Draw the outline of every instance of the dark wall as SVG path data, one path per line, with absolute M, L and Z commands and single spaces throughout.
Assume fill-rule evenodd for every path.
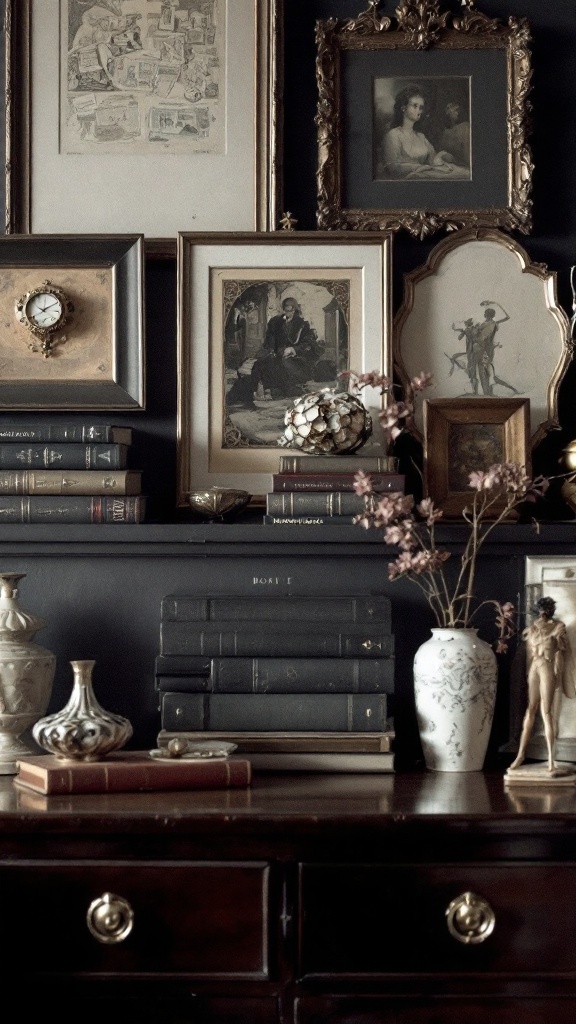
M 45 553 L 24 542 L 15 547 L 4 532 L 4 565 L 29 573 L 23 594 L 25 608 L 46 615 L 51 626 L 37 640 L 58 652 L 59 669 L 51 710 L 61 707 L 69 690 L 70 674 L 67 662 L 72 657 L 97 657 L 98 693 L 105 707 L 129 715 L 136 728 L 135 743 L 144 746 L 153 742 L 158 724 L 157 703 L 153 688 L 153 656 L 157 652 L 160 597 L 173 588 L 183 589 L 199 570 L 174 550 L 170 559 L 145 550 L 135 559 L 98 558 L 97 570 L 88 557 L 62 559 L 59 545 Z M 570 267 L 576 260 L 576 203 L 573 186 L 576 159 L 576 83 L 573 66 L 576 49 L 576 0 L 481 0 L 480 7 L 486 14 L 504 19 L 511 15 L 528 17 L 533 31 L 533 86 L 534 230 L 530 236 L 516 236 L 534 260 L 557 272 L 559 302 L 571 314 Z M 187 513 L 176 510 L 176 269 L 174 260 L 148 260 L 146 269 L 147 409 L 139 414 L 91 415 L 93 422 L 116 422 L 136 428 L 132 465 L 144 471 L 143 489 L 149 496 L 149 519 L 162 523 L 179 522 Z M 285 205 L 298 219 L 300 229 L 314 228 L 316 157 L 314 119 L 316 98 L 312 7 L 319 16 L 355 16 L 361 11 L 363 0 L 286 0 L 286 137 L 299 139 L 285 153 Z M 550 434 L 535 453 L 535 470 L 554 473 L 562 447 L 576 436 L 575 372 L 572 364 L 559 390 L 561 430 Z M 410 668 L 414 650 L 430 624 L 424 615 L 415 617 L 423 635 L 401 631 L 398 722 L 407 738 L 407 753 L 417 752 Z M 401 232 L 394 242 L 394 304 L 397 309 L 402 299 L 403 274 L 422 264 L 442 233 L 422 243 Z M 520 589 L 519 571 L 525 553 L 523 548 L 512 565 L 506 554 L 486 563 L 481 578 L 491 584 L 500 572 L 498 597 L 518 600 Z M 398 623 L 412 616 L 414 603 L 410 593 L 391 591 Z M 566 518 L 566 506 L 552 499 L 542 510 L 542 516 Z M 34 421 L 33 413 L 3 414 L 0 421 Z M 392 16 L 398 0 L 384 0 L 381 11 Z M 496 740 L 506 737 L 506 706 Z M 452 0 L 453 12 L 461 10 L 457 0 Z M 499 698 L 507 703 L 504 687 Z M 247 551 L 249 565 L 254 553 Z
M 573 56 L 576 51 L 576 4 L 569 0 L 483 0 L 478 5 L 484 13 L 505 20 L 509 16 L 528 17 L 533 32 L 533 132 L 531 140 L 535 168 L 533 181 L 534 227 L 531 236 L 516 236 L 534 261 L 542 262 L 557 273 L 559 302 L 570 315 L 569 269 L 576 260 L 576 204 L 573 187 L 576 158 L 576 86 L 573 70 Z M 143 488 L 149 495 L 149 518 L 158 522 L 178 521 L 183 515 L 175 508 L 176 478 L 176 274 L 173 260 L 148 260 L 146 277 L 147 327 L 147 410 L 141 414 L 114 414 L 114 421 L 137 427 L 132 466 L 144 470 Z M 299 229 L 314 228 L 316 156 L 314 118 L 316 104 L 314 18 L 356 16 L 364 6 L 361 0 L 286 0 L 286 140 L 297 139 L 299 144 L 287 146 L 285 157 L 285 206 L 297 216 Z M 575 370 L 571 365 L 559 391 L 561 431 L 550 433 L 535 454 L 535 470 L 554 473 L 564 444 L 576 436 Z M 397 309 L 402 299 L 403 274 L 424 263 L 433 245 L 445 236 L 441 232 L 424 243 L 401 231 L 394 240 L 394 304 Z M 548 516 L 566 516 L 565 506 L 548 503 Z M 398 0 L 383 0 L 380 12 L 393 15 Z M 9 416 L 21 422 L 35 418 L 28 413 Z M 451 0 L 453 13 L 461 9 L 457 0 Z M 94 415 L 95 422 L 105 422 L 110 417 Z

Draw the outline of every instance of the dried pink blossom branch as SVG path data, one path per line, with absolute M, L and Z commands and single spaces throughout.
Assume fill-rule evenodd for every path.
M 388 568 L 389 580 L 404 578 L 416 583 L 425 595 L 440 627 L 470 627 L 472 620 L 481 607 L 490 603 L 496 610 L 495 620 L 498 631 L 497 649 L 500 653 L 507 649 L 507 641 L 515 632 L 515 607 L 509 602 L 502 604 L 495 599 L 485 600 L 473 608 L 475 578 L 479 551 L 495 527 L 504 520 L 521 504 L 545 493 L 549 482 L 545 477 L 530 478 L 523 467 L 513 463 L 491 465 L 487 471 L 472 471 L 469 475 L 470 486 L 474 493 L 471 506 L 465 508 L 463 515 L 470 528 L 470 533 L 462 555 L 455 583 L 450 583 L 444 567 L 451 553 L 436 546 L 435 526 L 442 514 L 427 497 L 416 506 L 413 497 L 400 494 L 375 495 L 370 476 L 362 472 L 356 473 L 354 491 L 364 497 L 365 509 L 354 521 L 365 528 L 374 527 L 383 529 L 385 543 L 399 547 L 400 553 Z

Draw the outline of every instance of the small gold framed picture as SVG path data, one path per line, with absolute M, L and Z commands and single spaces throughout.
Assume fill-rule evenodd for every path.
M 424 492 L 444 514 L 447 518 L 460 518 L 466 506 L 471 507 L 473 494 L 469 486 L 469 474 L 475 471 L 485 471 L 495 463 L 514 462 L 524 467 L 530 475 L 529 402 L 526 398 L 478 398 L 425 400 L 423 404 L 425 443 L 424 452 Z M 501 511 L 501 505 L 494 503 L 494 515 Z

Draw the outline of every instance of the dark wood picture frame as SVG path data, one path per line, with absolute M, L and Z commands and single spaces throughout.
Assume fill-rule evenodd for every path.
M 461 518 L 464 508 L 471 505 L 474 492 L 468 487 L 468 474 L 474 471 L 485 471 L 494 463 L 513 462 L 525 467 L 529 475 L 531 471 L 529 428 L 529 400 L 510 398 L 479 398 L 461 399 L 428 399 L 423 402 L 424 424 L 424 492 L 444 514 L 446 518 Z M 493 507 L 496 514 L 502 507 L 497 502 Z
M 28 289 L 49 278 L 55 286 L 62 286 L 62 277 L 67 281 L 66 290 L 76 307 L 63 344 L 56 345 L 53 356 L 44 359 L 39 352 L 29 350 L 27 333 L 14 319 L 14 305 L 19 295 L 5 296 L 6 328 L 14 322 L 15 340 L 14 351 L 20 361 L 29 359 L 25 376 L 21 376 L 16 365 L 11 371 L 6 364 L 0 381 L 0 410 L 100 410 L 135 411 L 145 409 L 144 244 L 143 235 L 9 235 L 0 237 L 0 265 L 5 278 L 9 271 Z M 91 346 L 74 348 L 75 331 L 80 324 Z M 90 295 L 90 274 L 95 284 L 101 277 L 102 291 L 97 298 Z M 102 365 L 97 365 L 99 350 L 103 353 Z M 87 364 L 84 374 L 82 363 L 84 358 Z
M 393 19 L 379 14 L 380 0 L 370 0 L 368 10 L 354 19 L 318 21 L 316 31 L 317 48 L 318 226 L 325 229 L 397 230 L 402 228 L 421 238 L 442 228 L 450 230 L 472 226 L 502 227 L 528 234 L 532 228 L 531 203 L 532 158 L 528 144 L 531 76 L 530 31 L 526 18 L 510 18 L 504 23 L 468 7 L 456 16 L 442 9 L 440 0 L 402 0 Z M 445 147 L 427 138 L 425 120 L 419 121 L 419 137 L 431 150 L 428 163 L 411 172 L 406 165 L 376 162 L 377 141 L 392 136 L 392 106 L 407 85 L 424 96 L 422 120 L 432 91 L 436 107 L 436 133 L 440 140 L 440 118 L 447 110 L 451 84 L 461 94 L 464 80 L 469 79 L 469 160 L 465 175 L 454 159 L 433 163 Z M 385 97 L 380 101 L 375 93 L 377 80 L 385 85 Z M 435 128 L 431 119 L 427 131 Z

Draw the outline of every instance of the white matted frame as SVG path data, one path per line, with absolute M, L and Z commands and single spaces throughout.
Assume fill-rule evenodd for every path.
M 551 597 L 556 603 L 555 616 L 565 623 L 570 644 L 572 658 L 576 658 L 576 555 L 554 555 L 550 556 L 525 556 L 525 575 L 524 610 L 526 626 L 534 619 L 533 608 L 540 597 Z M 558 760 L 568 760 L 576 762 L 576 699 L 569 699 L 559 689 L 556 696 L 554 709 L 558 732 L 555 747 L 555 754 Z M 546 760 L 547 754 L 542 718 L 539 713 L 527 752 L 529 757 Z M 527 684 L 523 678 L 524 692 Z
M 293 404 L 289 397 L 274 396 L 274 401 L 251 403 L 250 373 L 273 311 L 281 313 L 284 296 L 299 296 L 303 317 L 315 324 L 321 345 L 328 340 L 336 318 L 346 338 L 336 367 L 327 368 L 328 360 L 318 360 L 318 374 L 330 375 L 345 368 L 390 374 L 392 361 L 390 341 L 391 317 L 391 237 L 390 233 L 290 232 L 209 235 L 181 232 L 178 247 L 178 359 L 179 381 L 178 404 L 178 505 L 185 506 L 187 492 L 212 486 L 235 487 L 260 496 L 271 490 L 271 474 L 277 472 L 280 454 L 285 450 L 276 443 L 282 432 L 284 410 Z M 232 341 L 228 326 L 243 300 L 255 322 L 244 351 L 234 360 L 229 355 Z M 248 408 L 231 424 L 229 396 L 238 379 L 245 390 L 242 400 Z M 383 401 L 378 391 L 363 391 L 363 400 L 376 418 Z M 250 428 L 261 417 L 263 432 L 255 438 Z M 376 426 L 373 443 L 381 455 L 380 432 Z M 311 388 L 328 383 L 326 375 L 321 381 L 307 382 Z M 324 348 L 333 361 L 334 344 Z M 310 315 L 322 309 L 320 320 Z
M 69 153 L 60 150 L 61 20 L 68 17 L 68 4 L 77 0 L 6 0 L 7 179 L 6 184 L 6 233 L 142 233 L 150 239 L 150 249 L 159 253 L 174 251 L 176 233 L 183 228 L 201 230 L 253 230 L 267 227 L 268 0 L 210 0 L 208 6 L 219 14 L 223 23 L 220 76 L 224 126 L 221 152 L 166 152 L 132 153 L 129 140 L 115 152 Z M 119 10 L 126 21 L 128 10 L 146 8 L 162 10 L 161 0 L 103 0 L 106 8 Z M 100 103 L 101 94 L 84 92 L 79 99 Z M 184 0 L 176 14 L 191 12 L 195 4 Z
M 423 370 L 433 374 L 433 385 L 428 394 L 431 399 L 526 398 L 530 400 L 530 441 L 534 448 L 549 430 L 558 427 L 558 390 L 573 355 L 569 319 L 556 299 L 556 275 L 541 264 L 532 263 L 526 251 L 511 237 L 493 229 L 472 229 L 453 233 L 433 248 L 425 264 L 404 276 L 404 299 L 394 321 L 394 357 L 398 373 L 409 394 L 409 379 Z M 422 435 L 422 404 L 416 401 L 415 432 Z

